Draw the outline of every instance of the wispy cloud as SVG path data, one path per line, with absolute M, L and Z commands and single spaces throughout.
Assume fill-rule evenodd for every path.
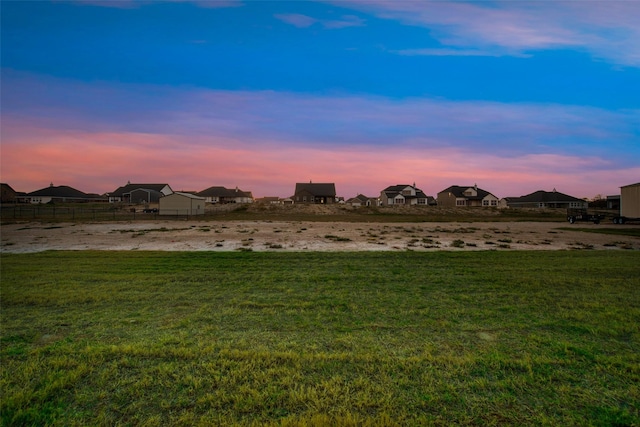
M 314 24 L 319 21 L 307 15 L 292 13 L 288 14 L 279 14 L 273 15 L 278 19 L 288 24 L 295 26 L 299 28 L 305 28 Z
M 53 0 L 55 1 L 75 3 L 80 5 L 106 7 L 111 8 L 131 9 L 158 3 L 152 0 Z M 244 4 L 238 0 L 164 0 L 165 3 L 189 3 L 204 8 L 217 8 L 238 7 Z
M 342 0 L 334 4 L 373 14 L 381 18 L 397 20 L 405 24 L 430 28 L 431 33 L 444 47 L 446 52 L 453 48 L 469 52 L 468 49 L 492 52 L 496 55 L 522 55 L 536 50 L 568 48 L 588 52 L 597 59 L 635 67 L 640 66 L 640 26 L 636 25 L 640 17 L 640 2 L 631 1 L 585 2 L 517 2 L 513 1 L 479 2 L 402 1 L 374 0 L 365 2 Z M 433 50 L 425 50 L 424 54 L 435 54 Z
M 129 179 L 166 181 L 179 188 L 199 190 L 211 185 L 239 185 L 259 195 L 290 195 L 294 181 L 333 181 L 347 197 L 359 193 L 374 195 L 387 185 L 415 181 L 431 194 L 453 184 L 478 184 L 501 196 L 518 195 L 544 188 L 590 197 L 584 191 L 607 194 L 638 177 L 640 111 L 608 111 L 596 108 L 547 104 L 512 104 L 414 98 L 405 100 L 366 96 L 325 96 L 272 92 L 239 92 L 101 83 L 83 83 L 5 71 L 3 75 L 2 180 L 16 183 L 17 188 L 30 191 L 59 180 L 90 186 L 82 191 L 109 191 Z
M 470 49 L 435 48 L 424 48 L 422 49 L 411 49 L 391 50 L 390 52 L 405 56 L 480 56 L 493 57 L 510 56 L 529 57 L 532 55 L 524 54 L 507 53 L 488 50 Z
M 306 15 L 294 13 L 290 13 L 288 14 L 276 14 L 274 17 L 288 24 L 301 28 L 307 28 L 317 23 L 328 29 L 338 29 L 357 26 L 364 26 L 364 20 L 354 15 L 344 15 L 337 19 L 326 20 L 322 19 L 317 19 Z
M 290 197 L 295 183 L 312 179 L 316 182 L 335 182 L 340 196 L 350 197 L 360 193 L 375 196 L 388 185 L 415 182 L 431 196 L 451 185 L 471 185 L 475 183 L 501 197 L 522 195 L 540 189 L 550 190 L 555 187 L 560 191 L 580 197 L 590 197 L 596 194 L 615 194 L 619 186 L 636 181 L 640 173 L 640 167 L 621 167 L 598 158 L 587 158 L 574 155 L 524 155 L 507 158 L 495 154 L 469 151 L 450 147 L 416 150 L 409 147 L 380 147 L 374 150 L 365 150 L 352 146 L 343 146 L 330 149 L 284 144 L 276 140 L 245 141 L 214 136 L 200 137 L 122 132 L 90 132 L 33 127 L 31 123 L 13 123 L 9 124 L 11 136 L 3 140 L 2 179 L 19 190 L 31 191 L 47 186 L 51 181 L 58 185 L 70 185 L 87 192 L 109 192 L 130 180 L 144 182 L 168 182 L 176 190 L 201 190 L 213 185 L 237 186 L 253 192 L 255 196 L 273 195 Z M 585 176 L 591 181 L 585 188 Z

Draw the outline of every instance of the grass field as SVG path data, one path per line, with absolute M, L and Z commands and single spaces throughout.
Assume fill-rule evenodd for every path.
M 583 426 L 640 425 L 640 257 L 637 251 L 610 251 L 376 253 L 47 252 L 24 255 L 1 255 L 1 425 L 310 425 L 544 425 Z

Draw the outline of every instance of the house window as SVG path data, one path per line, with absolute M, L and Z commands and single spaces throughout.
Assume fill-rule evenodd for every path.
M 489 206 L 489 200 L 483 200 L 482 202 L 483 206 Z
M 417 203 L 420 204 L 426 204 L 426 199 L 418 199 Z
M 466 200 L 457 199 L 456 202 L 456 206 L 466 206 Z
M 491 200 L 491 206 L 497 206 L 497 202 L 499 201 L 495 200 Z
M 305 196 L 303 196 L 303 202 L 306 202 L 307 201 L 307 197 Z

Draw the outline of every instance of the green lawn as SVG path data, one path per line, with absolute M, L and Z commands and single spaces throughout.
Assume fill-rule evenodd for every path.
M 488 252 L 378 253 L 64 252 L 1 255 L 1 311 L 0 384 L 2 425 L 308 425 L 544 425 L 583 426 L 640 425 L 640 253 L 636 251 L 584 251 Z

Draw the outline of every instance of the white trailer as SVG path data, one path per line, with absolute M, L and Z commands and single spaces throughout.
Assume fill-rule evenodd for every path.
M 640 183 L 623 186 L 621 187 L 620 210 L 620 214 L 612 219 L 615 224 L 622 224 L 633 221 L 640 221 Z

